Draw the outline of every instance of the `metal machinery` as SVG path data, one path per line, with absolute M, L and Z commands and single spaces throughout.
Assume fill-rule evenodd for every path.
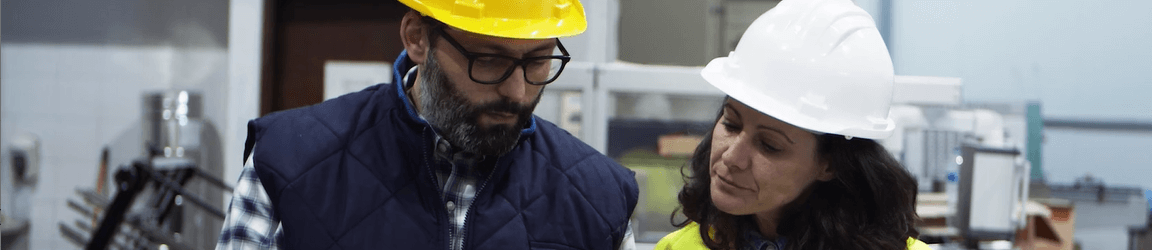
M 1026 218 L 1023 209 L 1027 206 L 1029 166 L 1021 161 L 1021 151 L 1014 149 L 992 148 L 978 145 L 966 144 L 961 147 L 958 163 L 960 166 L 958 187 L 955 194 L 958 200 L 952 225 L 959 229 L 964 239 L 964 246 L 968 248 L 979 248 L 979 240 L 1013 240 L 1018 229 L 1025 226 Z
M 32 196 L 38 181 L 40 165 L 40 139 L 34 134 L 20 134 L 11 140 L 5 161 L 3 179 L 3 186 L 5 201 L 5 207 L 0 215 L 0 231 L 2 239 L 0 243 L 0 249 L 11 249 L 16 250 L 29 248 L 31 225 Z
M 942 202 L 921 202 L 917 208 L 921 218 L 928 222 L 920 226 L 922 238 L 931 243 L 959 243 L 966 248 L 981 248 L 980 242 L 999 241 L 1003 243 L 1012 240 L 1016 231 L 1026 226 L 1031 164 L 1025 157 L 1029 136 L 1027 107 L 1023 105 L 961 103 L 961 80 L 957 78 L 907 76 L 897 76 L 891 118 L 897 121 L 897 130 L 892 137 L 881 142 L 919 181 L 920 200 L 931 197 L 944 197 Z
M 92 221 L 78 220 L 72 223 L 60 222 L 59 228 L 62 235 L 71 242 L 88 249 L 214 249 L 224 215 L 221 207 L 223 190 L 231 192 L 232 188 L 217 177 L 222 171 L 219 137 L 211 124 L 202 120 L 202 98 L 198 93 L 185 91 L 166 91 L 145 94 L 141 127 L 144 153 L 127 164 L 114 169 L 109 182 L 107 148 L 95 189 L 77 189 L 81 202 L 69 198 L 67 206 Z

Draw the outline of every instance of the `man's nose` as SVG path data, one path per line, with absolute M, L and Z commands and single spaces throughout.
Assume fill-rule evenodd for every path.
M 523 103 L 528 101 L 527 86 L 529 83 L 525 80 L 523 68 L 519 66 L 516 66 L 510 76 L 498 85 L 497 89 L 499 94 L 507 99 L 516 103 Z

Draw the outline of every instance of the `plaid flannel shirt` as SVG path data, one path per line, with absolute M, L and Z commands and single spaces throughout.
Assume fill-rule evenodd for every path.
M 437 135 L 434 166 L 434 172 L 441 190 L 441 200 L 449 214 L 449 223 L 453 225 L 449 232 L 452 249 L 459 250 L 463 249 L 464 231 L 464 226 L 467 213 L 479 189 L 483 187 L 490 173 L 487 166 L 476 164 L 492 164 L 471 154 L 460 152 L 456 152 L 450 144 Z
M 254 169 L 253 157 L 249 156 L 241 174 L 239 182 L 234 191 L 216 250 L 266 249 L 277 249 L 283 236 L 282 227 L 279 219 L 274 213 L 271 202 Z M 483 185 L 489 173 L 482 168 L 475 167 L 476 163 L 484 164 L 484 160 L 459 152 L 453 152 L 451 145 L 437 135 L 435 174 L 441 188 L 441 197 L 444 202 L 446 210 L 450 212 L 449 221 L 455 226 L 449 229 L 452 249 L 462 249 L 464 224 L 468 210 L 476 194 Z M 630 250 L 636 248 L 630 222 L 629 227 L 619 249 Z
M 746 250 L 782 250 L 787 242 L 786 238 L 780 235 L 777 240 L 772 240 L 764 238 L 756 227 L 744 227 L 744 236 L 747 243 L 747 245 L 739 249 Z

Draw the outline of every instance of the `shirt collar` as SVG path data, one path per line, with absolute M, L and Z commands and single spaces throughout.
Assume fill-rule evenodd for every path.
M 438 134 L 435 134 L 435 146 L 436 144 L 434 155 L 436 159 L 441 161 L 466 164 L 467 165 L 474 165 L 485 157 L 472 153 L 463 151 L 454 146 Z
M 744 237 L 748 244 L 742 249 L 747 250 L 782 250 L 787 242 L 786 237 L 780 236 L 775 240 L 765 239 L 756 228 L 749 228 L 748 230 L 744 230 Z

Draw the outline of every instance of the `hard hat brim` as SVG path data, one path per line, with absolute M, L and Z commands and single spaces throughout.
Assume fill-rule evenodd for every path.
M 823 122 L 816 118 L 806 115 L 795 109 L 797 105 L 784 103 L 780 100 L 756 91 L 750 91 L 755 83 L 748 82 L 732 77 L 731 71 L 727 67 L 732 59 L 728 57 L 720 57 L 714 59 L 707 64 L 701 72 L 701 76 L 709 83 L 734 99 L 764 114 L 784 122 L 803 129 L 820 132 L 871 139 L 883 139 L 891 136 L 895 128 L 895 122 L 889 118 L 869 122 L 878 129 L 872 129 L 844 126 L 837 126 L 828 122 Z

